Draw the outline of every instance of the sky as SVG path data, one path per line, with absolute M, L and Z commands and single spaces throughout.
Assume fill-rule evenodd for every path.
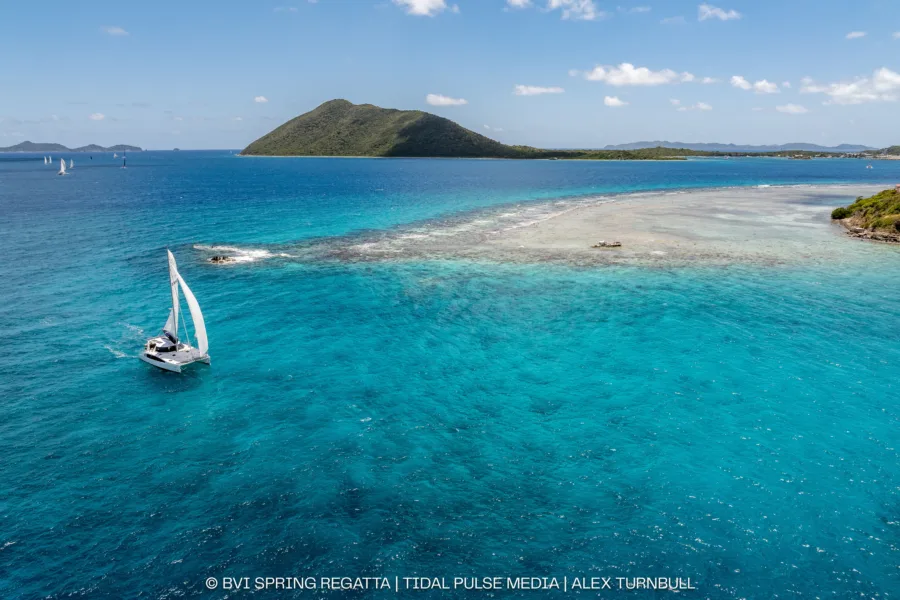
M 336 97 L 385 107 L 428 110 L 502 142 L 552 148 L 589 148 L 645 140 L 755 144 L 806 142 L 828 145 L 851 143 L 882 147 L 900 143 L 900 0 L 625 0 L 153 0 L 95 0 L 83 3 L 43 0 L 39 2 L 0 2 L 0 148 L 26 140 L 76 145 L 127 143 L 151 149 L 240 148 L 287 120 Z

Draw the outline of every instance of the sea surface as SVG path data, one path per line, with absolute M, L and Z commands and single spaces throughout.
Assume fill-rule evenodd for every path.
M 584 268 L 555 264 L 410 260 L 350 261 L 300 258 L 290 253 L 306 240 L 344 241 L 409 225 L 438 229 L 459 214 L 501 207 L 518 212 L 555 199 L 654 190 L 737 186 L 900 183 L 900 163 L 838 160 L 715 159 L 680 162 L 614 162 L 240 158 L 227 151 L 129 153 L 127 170 L 109 155 L 73 155 L 76 167 L 64 178 L 34 155 L 0 155 L 0 332 L 0 598 L 312 597 L 313 591 L 223 592 L 222 577 L 391 577 L 558 577 L 683 577 L 695 587 L 684 598 L 897 598 L 900 585 L 900 249 L 845 243 L 835 264 L 674 268 Z M 195 365 L 179 375 L 158 371 L 135 358 L 146 338 L 159 331 L 169 311 L 165 248 L 171 248 L 207 319 L 212 366 Z M 318 593 L 319 597 L 597 597 L 598 592 L 372 591 Z M 212 266 L 204 259 L 223 246 L 243 262 Z M 615 591 L 599 597 L 656 598 L 670 592 Z

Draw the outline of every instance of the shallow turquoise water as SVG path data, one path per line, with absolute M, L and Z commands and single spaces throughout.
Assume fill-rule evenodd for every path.
M 262 261 L 220 269 L 202 263 L 194 244 L 270 244 L 391 227 L 494 205 L 566 196 L 663 188 L 795 183 L 900 181 L 900 165 L 878 163 L 874 174 L 857 161 L 693 161 L 685 163 L 527 163 L 506 161 L 239 159 L 223 153 L 151 153 L 130 157 L 127 171 L 99 157 L 62 179 L 38 162 L 0 161 L 0 248 L 4 256 L 0 319 L 8 349 L 0 364 L 0 597 L 221 597 L 203 586 L 208 576 L 690 576 L 702 598 L 892 597 L 900 587 L 897 377 L 900 373 L 900 251 L 859 243 L 833 264 L 772 268 L 604 269 L 441 262 L 326 263 Z M 147 334 L 156 332 L 166 315 L 164 246 L 171 246 L 206 315 L 214 365 L 174 376 L 151 369 L 134 358 Z

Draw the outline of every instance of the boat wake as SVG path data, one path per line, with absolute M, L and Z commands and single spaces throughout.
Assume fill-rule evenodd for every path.
M 127 354 L 108 345 L 105 345 L 104 348 L 108 350 L 114 357 L 118 359 L 123 358 L 128 358 L 131 356 Z

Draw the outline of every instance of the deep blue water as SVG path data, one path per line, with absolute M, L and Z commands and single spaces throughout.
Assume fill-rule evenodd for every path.
M 637 163 L 237 158 L 224 151 L 130 154 L 128 170 L 107 155 L 75 156 L 75 171 L 65 178 L 40 162 L 0 155 L 0 327 L 5 341 L 0 367 L 0 598 L 226 596 L 206 589 L 205 578 L 229 576 L 690 576 L 698 598 L 891 598 L 900 590 L 900 393 L 900 251 L 861 251 L 831 265 L 668 269 L 606 268 L 415 261 L 366 263 L 261 261 L 222 268 L 205 264 L 195 244 L 276 244 L 397 226 L 492 206 L 587 194 L 670 188 L 806 183 L 897 183 L 900 164 L 759 159 Z M 206 315 L 213 364 L 176 375 L 160 372 L 134 359 L 144 340 L 161 327 L 167 312 L 165 246 L 174 252 Z M 462 593 L 407 593 L 418 597 L 454 597 Z M 564 596 L 559 592 L 526 592 L 521 597 Z

